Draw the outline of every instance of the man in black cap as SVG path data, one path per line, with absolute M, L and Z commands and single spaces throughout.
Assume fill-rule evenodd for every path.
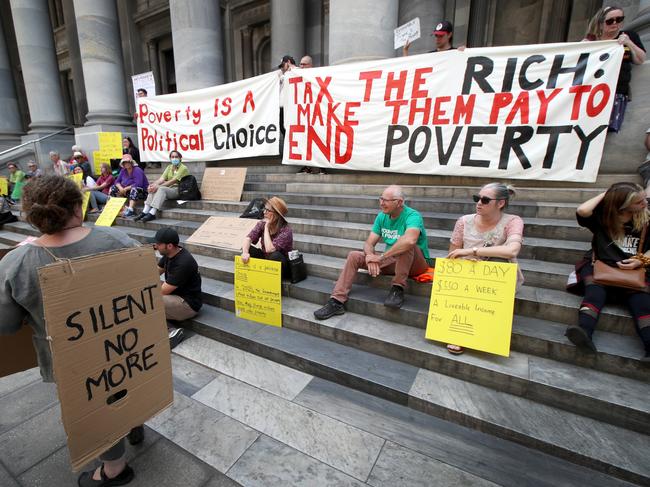
M 186 320 L 195 317 L 198 313 L 202 305 L 201 280 L 197 263 L 189 251 L 179 245 L 179 235 L 173 228 L 161 228 L 149 241 L 162 256 L 158 263 L 159 274 L 165 274 L 161 289 L 168 324 L 170 347 L 173 348 L 183 340 L 183 330 L 169 325 L 169 320 L 176 322 Z
M 443 20 L 436 25 L 431 35 L 435 36 L 436 49 L 430 52 L 440 52 L 455 49 L 452 44 L 453 34 L 453 27 L 452 23 L 446 20 Z M 408 56 L 408 51 L 410 47 L 410 40 L 403 47 L 402 51 L 404 56 Z M 458 49 L 460 50 L 464 50 L 464 46 Z

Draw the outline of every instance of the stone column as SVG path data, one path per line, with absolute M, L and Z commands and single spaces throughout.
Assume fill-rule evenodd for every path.
M 85 123 L 88 109 L 81 57 L 79 46 L 77 27 L 75 19 L 73 0 L 63 0 L 62 4 L 65 22 L 65 31 L 72 77 L 72 82 L 74 91 L 73 110 L 78 114 L 78 119 L 81 123 Z
M 402 25 L 419 16 L 420 22 L 421 38 L 413 42 L 409 49 L 409 54 L 418 54 L 430 52 L 435 49 L 435 42 L 431 34 L 437 24 L 443 20 L 450 20 L 453 24 L 453 19 L 445 19 L 445 0 L 399 0 L 399 6 L 398 25 Z M 395 55 L 400 55 L 398 51 L 394 51 Z M 456 44 L 454 39 L 454 46 Z
M 132 125 L 132 116 L 129 112 L 126 91 L 120 37 L 115 0 L 74 0 L 74 7 L 88 108 L 87 121 L 85 125 Z
M 176 80 L 178 92 L 193 90 L 218 85 L 224 83 L 224 54 L 222 45 L 221 16 L 219 2 L 215 0 L 170 0 L 169 4 L 172 29 L 172 34 Z
M 296 64 L 305 53 L 305 43 L 304 39 L 305 25 L 304 0 L 271 0 L 271 69 L 276 69 L 282 57 L 288 54 L 294 57 Z
M 333 65 L 365 60 L 381 59 L 395 56 L 394 43 L 394 30 L 397 26 L 399 2 L 392 0 L 330 0 L 329 41 L 329 64 Z
M 11 6 L 18 50 L 21 64 L 31 122 L 29 125 L 30 133 L 39 133 L 55 131 L 66 126 L 64 104 L 61 89 L 53 38 L 53 32 L 50 20 L 47 0 L 11 0 Z
M 254 71 L 253 66 L 254 62 L 253 58 L 252 35 L 252 29 L 247 26 L 241 29 L 242 41 L 242 64 L 243 68 L 244 78 L 248 78 L 253 76 Z
M 650 42 L 650 0 L 640 0 L 636 17 L 630 21 L 626 22 L 625 27 L 638 33 L 647 49 Z
M 3 27 L 0 21 L 0 114 L 0 139 L 12 139 L 16 140 L 18 136 L 23 134 L 23 128 L 12 73 Z

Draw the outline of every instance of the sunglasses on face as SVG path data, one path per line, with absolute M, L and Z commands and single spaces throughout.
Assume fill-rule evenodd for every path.
M 623 23 L 623 22 L 625 18 L 624 16 L 616 16 L 618 17 L 613 17 L 605 20 L 604 23 L 607 25 L 613 25 L 614 23 L 619 24 Z
M 485 205 L 489 204 L 490 202 L 494 200 L 496 201 L 503 200 L 503 198 L 492 198 L 485 196 L 473 195 L 472 197 L 474 202 L 476 203 L 480 202 Z

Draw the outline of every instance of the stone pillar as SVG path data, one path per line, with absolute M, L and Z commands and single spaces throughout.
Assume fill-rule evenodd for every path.
M 399 6 L 398 25 L 402 25 L 419 16 L 420 22 L 421 38 L 413 42 L 409 49 L 409 54 L 418 54 L 430 52 L 435 49 L 435 42 L 431 34 L 438 22 L 442 20 L 450 20 L 453 24 L 453 19 L 445 19 L 445 0 L 399 0 Z M 395 51 L 395 55 L 399 55 L 399 51 Z M 452 39 L 455 46 L 456 44 L 455 39 Z
M 53 32 L 50 20 L 47 0 L 11 0 L 11 6 L 18 50 L 24 81 L 31 122 L 29 125 L 30 133 L 40 133 L 56 131 L 66 126 L 64 104 L 61 89 L 53 38 Z
M 253 57 L 252 34 L 252 28 L 246 26 L 241 29 L 242 41 L 242 54 L 243 52 L 242 62 L 244 78 L 248 78 L 253 76 L 254 71 L 253 66 L 254 62 Z
M 63 0 L 62 4 L 65 23 L 65 31 L 72 77 L 72 81 L 74 92 L 73 109 L 76 113 L 80 123 L 85 123 L 88 109 L 81 57 L 78 38 L 77 26 L 75 19 L 73 0 Z
M 650 0 L 640 0 L 636 17 L 630 21 L 626 22 L 626 28 L 633 30 L 638 33 L 647 50 L 650 43 Z
M 88 108 L 87 121 L 85 125 L 132 125 L 132 116 L 129 112 L 126 92 L 120 36 L 115 0 L 74 0 L 74 7 Z
M 172 29 L 172 34 L 176 80 L 178 92 L 193 90 L 218 85 L 224 83 L 224 54 L 222 45 L 221 16 L 219 2 L 215 0 L 170 0 L 169 4 Z
M 329 41 L 329 64 L 333 65 L 365 60 L 381 59 L 395 56 L 394 43 L 394 30 L 397 26 L 399 2 L 392 0 L 330 0 Z
M 3 27 L 0 21 L 0 114 L 0 140 L 8 141 L 13 140 L 17 146 L 18 137 L 23 134 L 23 128 L 12 73 Z
M 305 53 L 305 21 L 304 0 L 271 0 L 271 69 L 276 69 L 282 57 L 288 54 L 294 57 L 298 64 L 300 59 Z

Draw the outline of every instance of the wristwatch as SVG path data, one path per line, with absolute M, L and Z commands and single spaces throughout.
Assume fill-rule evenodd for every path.
M 472 248 L 473 256 L 478 256 L 478 249 L 477 247 L 474 247 Z

